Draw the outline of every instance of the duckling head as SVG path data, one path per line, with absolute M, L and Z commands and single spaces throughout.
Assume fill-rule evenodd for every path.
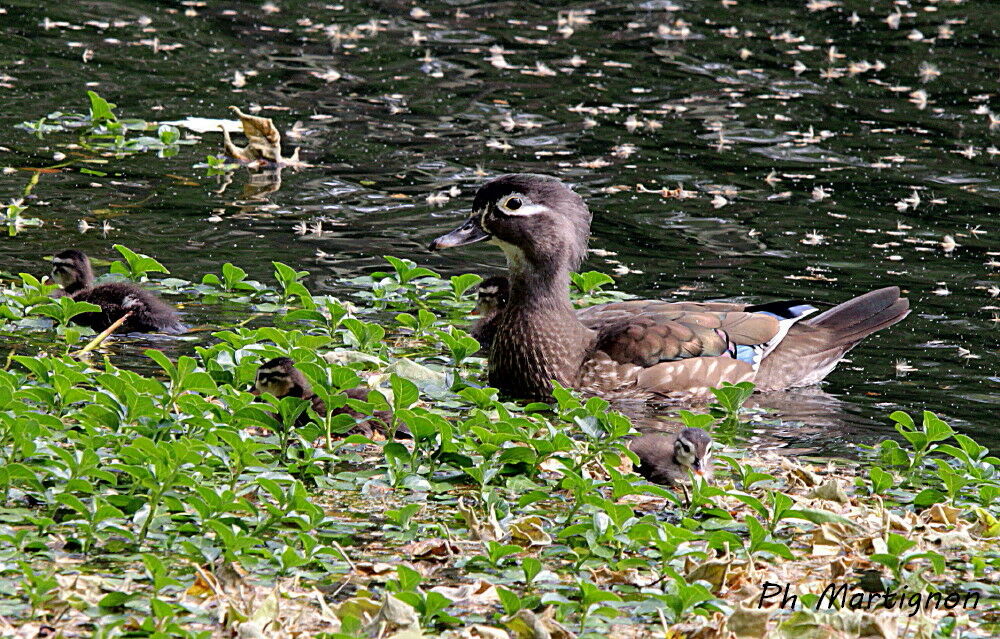
M 674 460 L 681 468 L 692 473 L 696 476 L 710 479 L 713 473 L 712 466 L 711 452 L 713 445 L 713 440 L 707 432 L 699 428 L 685 428 L 678 434 L 674 446 Z
M 579 267 L 585 257 L 591 221 L 591 213 L 582 198 L 556 177 L 533 174 L 510 174 L 489 181 L 480 188 L 474 198 L 472 215 L 461 227 L 434 240 L 430 246 L 431 251 L 469 244 L 487 239 L 504 250 L 511 271 L 515 273 L 573 270 Z
M 478 315 L 483 318 L 487 319 L 492 317 L 507 304 L 509 293 L 509 280 L 504 276 L 492 276 L 482 281 L 477 288 L 477 302 L 473 314 Z
M 311 388 L 304 376 L 294 365 L 294 361 L 287 357 L 278 357 L 270 360 L 261 365 L 257 372 L 254 390 L 256 394 L 269 393 L 278 399 L 287 396 L 305 397 L 311 394 Z
M 69 249 L 56 254 L 52 259 L 52 265 L 51 278 L 69 293 L 92 286 L 94 278 L 89 258 L 81 250 Z

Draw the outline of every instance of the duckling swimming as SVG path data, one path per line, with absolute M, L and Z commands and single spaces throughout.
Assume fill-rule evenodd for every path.
M 83 313 L 74 317 L 72 321 L 100 332 L 127 313 L 131 313 L 121 328 L 121 332 L 146 332 L 183 333 L 188 329 L 181 323 L 175 309 L 164 302 L 154 294 L 133 283 L 123 281 L 94 285 L 94 277 L 89 258 L 80 250 L 70 249 L 53 256 L 51 278 L 62 287 L 62 292 L 76 301 L 88 302 L 101 307 L 101 311 Z
M 714 473 L 711 452 L 713 440 L 707 432 L 698 428 L 685 428 L 679 432 L 646 434 L 632 440 L 628 445 L 640 460 L 640 465 L 635 471 L 651 482 L 673 486 L 690 483 L 689 473 L 710 481 Z
M 296 368 L 292 359 L 288 357 L 278 357 L 265 362 L 258 368 L 254 389 L 250 392 L 256 396 L 266 392 L 279 399 L 289 396 L 310 401 L 314 412 L 321 416 L 326 416 L 327 408 L 322 399 L 313 392 L 310 384 L 304 375 Z M 344 435 L 357 433 L 371 438 L 376 432 L 384 432 L 384 428 L 377 427 L 373 422 L 379 420 L 386 424 L 392 416 L 386 411 L 378 411 L 372 416 L 362 414 L 345 405 L 332 411 L 334 415 L 347 414 L 361 421 Z M 346 396 L 353 399 L 367 400 L 367 393 L 361 388 L 354 388 L 343 391 Z M 307 412 L 302 412 L 297 419 L 295 426 L 301 427 L 309 423 L 310 419 Z
M 310 401 L 312 409 L 320 416 L 325 416 L 327 411 L 325 404 L 320 397 L 314 394 L 309 383 L 304 376 L 294 365 L 293 360 L 287 357 L 278 357 L 267 361 L 258 368 L 254 387 L 250 392 L 255 395 L 260 395 L 266 392 L 279 399 L 290 396 Z M 303 411 L 296 420 L 296 427 L 301 427 L 310 421 L 308 414 Z

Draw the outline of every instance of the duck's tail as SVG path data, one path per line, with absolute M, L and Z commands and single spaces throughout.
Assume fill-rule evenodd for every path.
M 893 286 L 872 291 L 843 303 L 816 316 L 796 323 L 776 348 L 763 359 L 754 381 L 759 391 L 766 391 L 815 384 L 827 376 L 846 353 L 868 335 L 901 321 L 910 311 L 908 299 L 900 297 L 900 288 Z

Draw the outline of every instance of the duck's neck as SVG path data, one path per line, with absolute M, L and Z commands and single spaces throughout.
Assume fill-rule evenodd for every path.
M 94 283 L 94 278 L 92 273 L 89 268 L 84 269 L 75 269 L 74 276 L 72 280 L 63 289 L 68 295 L 72 296 L 82 291 L 92 288 Z
M 81 280 L 77 279 L 72 282 L 67 286 L 63 289 L 68 296 L 73 296 L 85 290 L 90 288 L 90 285 L 85 282 Z
M 575 314 L 569 296 L 570 275 L 566 268 L 553 268 L 548 270 L 511 271 L 511 281 L 508 308 L 517 308 L 526 311 L 562 312 L 576 321 Z
M 590 345 L 593 333 L 579 322 L 569 298 L 569 270 L 563 266 L 545 270 L 512 268 L 510 297 L 507 305 L 498 318 L 490 352 L 490 384 L 512 396 L 533 399 L 549 399 L 552 388 L 551 379 L 565 386 L 574 387 L 585 354 Z

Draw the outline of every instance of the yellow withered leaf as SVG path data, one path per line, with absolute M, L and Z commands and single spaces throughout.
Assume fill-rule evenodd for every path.
M 304 164 L 299 160 L 297 147 L 290 158 L 282 158 L 281 139 L 281 134 L 274 125 L 271 119 L 243 113 L 237 106 L 228 107 L 238 116 L 248 143 L 246 147 L 240 147 L 234 144 L 226 128 L 222 128 L 226 153 L 242 163 L 257 166 L 273 165 L 278 167 L 300 165 Z

